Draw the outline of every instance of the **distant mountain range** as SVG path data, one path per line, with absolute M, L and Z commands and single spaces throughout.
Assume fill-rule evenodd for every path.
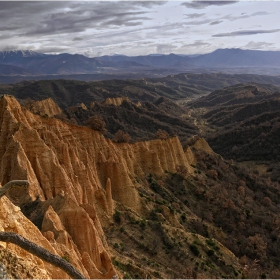
M 137 63 L 142 66 L 165 67 L 174 67 L 174 68 L 183 66 L 188 67 L 209 67 L 213 68 L 226 67 L 230 68 L 233 67 L 280 67 L 280 51 L 255 51 L 251 50 L 231 49 L 219 49 L 211 53 L 202 55 L 194 56 L 185 56 L 173 54 L 157 56 L 150 55 L 146 56 L 137 56 L 133 57 L 121 56 L 105 56 L 97 58 L 99 61 L 106 62 L 119 62 L 128 61 Z
M 0 75 L 5 77 L 19 75 L 31 76 L 44 75 L 72 75 L 101 74 L 116 74 L 125 73 L 128 75 L 142 73 L 137 76 L 161 76 L 174 73 L 187 72 L 194 71 L 198 72 L 205 71 L 219 71 L 224 70 L 229 71 L 233 71 L 241 73 L 261 73 L 261 71 L 270 71 L 266 74 L 280 74 L 280 51 L 259 51 L 235 49 L 219 49 L 211 53 L 197 56 L 178 55 L 174 54 L 164 55 L 128 56 L 120 55 L 106 56 L 91 58 L 82 55 L 65 53 L 59 54 L 44 54 L 39 52 L 18 50 L 19 51 L 8 51 L 0 52 Z M 1 78 L 0 82 L 3 82 Z
M 192 60 L 196 66 L 213 67 L 229 67 L 227 68 L 236 67 L 273 67 L 280 68 L 280 51 L 260 51 L 252 50 L 230 49 L 219 49 L 211 53 L 202 55 L 192 58 Z

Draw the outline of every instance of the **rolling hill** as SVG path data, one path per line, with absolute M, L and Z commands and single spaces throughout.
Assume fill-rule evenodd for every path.
M 278 250 L 280 242 L 278 231 L 280 224 L 278 203 L 280 195 L 279 185 L 248 170 L 238 167 L 234 162 L 225 160 L 211 149 L 205 140 L 199 137 L 190 137 L 189 144 L 184 150 L 177 136 L 130 143 L 112 141 L 93 129 L 68 123 L 43 113 L 45 112 L 59 112 L 59 108 L 50 101 L 33 104 L 41 109 L 41 114 L 21 106 L 14 97 L 5 95 L 0 98 L 0 119 L 2 126 L 0 137 L 1 153 L 0 178 L 3 185 L 10 180 L 21 179 L 30 181 L 30 187 L 19 192 L 16 188 L 1 199 L 0 220 L 2 231 L 13 231 L 38 244 L 74 265 L 85 277 L 93 279 L 118 278 L 142 279 L 149 278 L 204 278 L 230 278 L 234 279 L 279 278 L 279 257 Z M 9 277 L 34 278 L 69 278 L 65 273 L 16 246 L 9 244 L 0 248 L 1 255 Z M 126 100 L 111 100 L 104 101 L 104 106 L 124 106 L 137 109 Z M 152 105 L 164 108 L 172 105 L 175 111 L 180 109 L 168 100 L 160 99 Z
M 278 162 L 280 159 L 279 154 L 279 136 L 280 131 L 279 127 L 280 105 L 280 92 L 279 88 L 269 85 L 251 84 L 240 84 L 215 91 L 208 95 L 194 101 L 191 105 L 194 108 L 204 108 L 204 112 L 201 117 L 204 121 L 206 126 L 211 128 L 207 134 L 207 138 L 212 148 L 217 152 L 228 159 L 232 158 L 241 161 L 257 161 Z

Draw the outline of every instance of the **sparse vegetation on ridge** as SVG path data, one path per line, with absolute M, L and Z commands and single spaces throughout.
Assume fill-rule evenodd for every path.
M 126 143 L 140 139 L 159 139 L 152 143 L 170 143 L 169 135 L 178 135 L 185 145 L 186 154 L 192 162 L 191 169 L 175 160 L 172 169 L 159 176 L 150 167 L 146 174 L 129 174 L 129 178 L 133 183 L 139 199 L 138 212 L 116 201 L 109 214 L 109 204 L 105 198 L 102 210 L 106 225 L 104 230 L 114 265 L 124 278 L 280 278 L 278 248 L 280 244 L 278 229 L 280 225 L 278 203 L 280 198 L 278 144 L 278 99 L 273 87 L 265 87 L 268 91 L 260 90 L 260 86 L 236 86 L 244 95 L 234 94 L 235 100 L 228 100 L 226 95 L 220 96 L 224 90 L 215 93 L 210 106 L 201 108 L 184 108 L 165 97 L 147 97 L 152 84 L 146 84 L 145 88 L 139 89 L 132 81 L 126 82 L 115 81 L 108 86 L 115 94 L 126 83 L 125 93 L 145 96 L 148 100 L 138 104 L 127 99 L 117 106 L 96 101 L 92 104 L 87 96 L 87 105 L 65 106 L 63 114 L 59 117 L 62 121 L 75 122 L 80 125 L 86 125 L 123 144 L 110 144 L 115 147 L 130 147 Z M 40 228 L 44 214 L 40 207 L 44 202 L 33 201 L 22 206 L 22 211 Z M 70 86 L 72 82 L 55 82 L 50 86 L 47 82 L 42 90 L 53 92 L 55 96 L 63 93 L 67 102 L 74 102 L 68 94 L 65 85 Z M 267 165 L 266 173 L 249 168 L 240 168 L 237 160 L 251 160 L 262 159 Z M 215 152 L 221 152 L 222 156 L 194 147 L 200 133 L 205 133 Z M 105 82 L 99 82 L 100 89 L 95 88 L 100 98 L 108 94 L 103 86 Z M 84 90 L 92 91 L 92 85 L 77 83 L 76 85 L 84 95 Z M 165 89 L 162 85 L 154 91 L 162 94 L 165 90 L 169 95 L 176 94 L 175 90 Z M 256 102 L 248 102 L 254 97 L 245 91 L 249 89 L 252 94 L 256 94 Z M 104 181 L 107 173 L 102 171 L 98 176 Z M 44 118 L 46 122 L 55 121 L 52 117 Z M 223 106 L 215 107 L 216 101 L 221 101 Z M 106 190 L 106 199 L 110 196 L 110 191 Z M 101 186 L 100 197 L 105 192 Z M 114 160 L 110 163 L 114 166 L 118 164 Z M 232 86 L 229 91 L 236 92 Z M 187 154 L 187 147 L 192 152 Z M 207 104 L 206 96 L 203 105 Z M 138 168 L 135 162 L 133 168 Z M 91 133 L 90 128 L 85 129 Z M 105 160 L 109 157 L 106 153 Z

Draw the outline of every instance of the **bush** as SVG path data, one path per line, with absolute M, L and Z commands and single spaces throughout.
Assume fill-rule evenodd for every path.
M 184 223 L 186 220 L 186 214 L 184 213 L 182 214 L 181 215 L 181 219 Z
M 188 170 L 186 166 L 182 165 L 177 165 L 176 168 L 176 173 L 181 176 L 184 177 L 186 177 L 188 174 Z
M 147 220 L 143 219 L 139 222 L 139 224 L 142 230 L 145 230 L 146 226 L 146 221 Z
M 207 251 L 207 255 L 210 257 L 214 255 L 215 254 L 214 250 L 210 249 Z
M 164 130 L 161 129 L 157 130 L 156 135 L 155 133 L 156 138 L 161 139 L 168 139 L 169 138 L 169 134 Z
M 115 212 L 113 216 L 115 222 L 119 224 L 121 221 L 121 213 L 117 210 L 115 210 Z
M 126 143 L 130 142 L 131 138 L 129 134 L 121 130 L 118 130 L 115 134 L 113 140 L 115 142 L 126 142 Z
M 62 256 L 62 260 L 63 259 L 70 263 L 70 258 L 68 254 L 66 254 Z
M 216 245 L 215 241 L 211 239 L 207 239 L 206 242 L 207 244 L 211 246 L 215 246 Z
M 189 246 L 192 252 L 195 256 L 199 256 L 200 254 L 200 252 L 196 244 L 190 244 Z
M 106 124 L 102 117 L 101 116 L 97 116 L 95 115 L 91 117 L 90 117 L 86 123 L 87 124 L 94 130 L 96 130 L 102 133 L 106 133 L 107 132 L 106 128 Z
M 212 169 L 211 169 L 206 172 L 207 176 L 213 179 L 217 179 L 218 177 L 218 172 L 216 170 Z

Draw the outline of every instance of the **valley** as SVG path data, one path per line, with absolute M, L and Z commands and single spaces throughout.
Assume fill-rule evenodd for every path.
M 279 278 L 279 213 L 280 183 L 279 152 L 279 115 L 280 80 L 277 76 L 221 74 L 188 74 L 184 73 L 160 78 L 144 78 L 137 80 L 82 81 L 56 80 L 26 81 L 14 84 L 0 85 L 1 96 L 0 105 L 1 118 L 0 149 L 1 156 L 0 177 L 2 185 L 11 180 L 29 180 L 29 189 L 22 192 L 9 191 L 2 201 L 0 225 L 3 231 L 16 232 L 67 260 L 87 278 L 103 279 L 114 278 L 205 278 Z M 12 244 L 1 245 L 0 252 L 3 256 L 14 254 L 14 258 L 2 257 L 10 278 L 69 278 L 65 273 Z M 22 270 L 15 269 L 21 264 Z
M 118 1 L 5 1 L 0 2 L 0 247 L 0 279 L 280 279 L 280 29 L 278 25 L 280 14 L 280 1 Z

